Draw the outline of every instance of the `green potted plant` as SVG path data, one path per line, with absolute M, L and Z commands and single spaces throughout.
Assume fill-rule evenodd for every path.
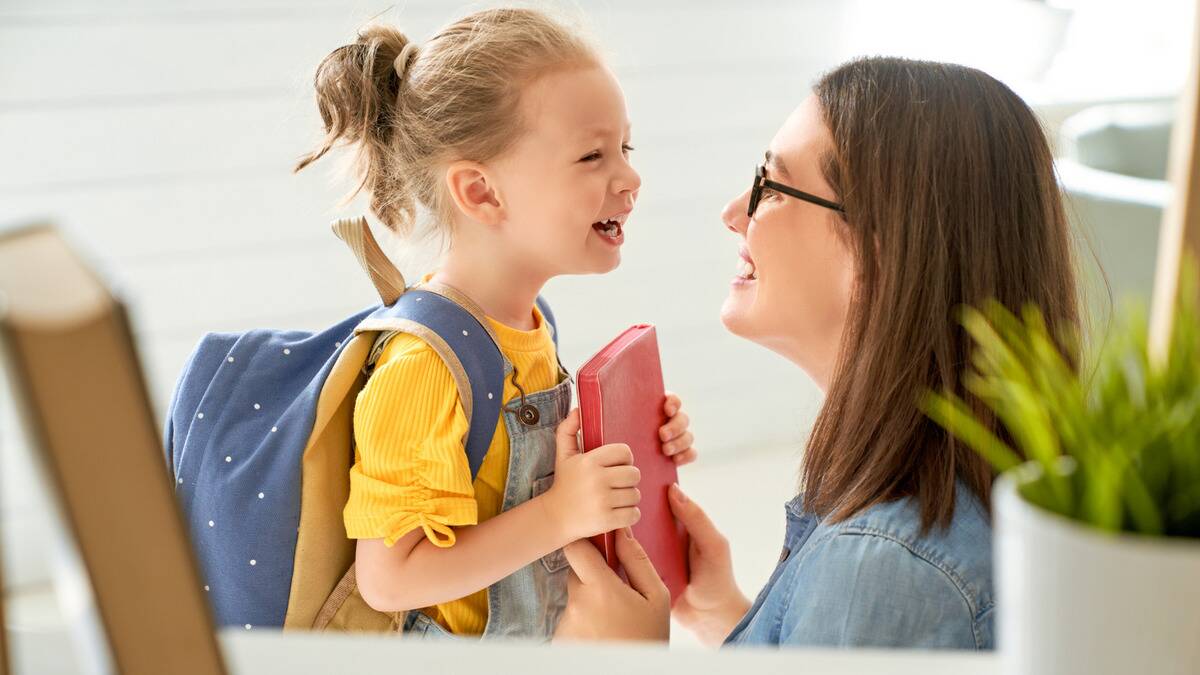
M 1005 673 L 1070 675 L 1076 673 L 1200 674 L 1200 331 L 1195 284 L 1184 284 L 1167 355 L 1156 361 L 1149 356 L 1145 314 L 1135 313 L 1079 368 L 1072 367 L 1055 344 L 1073 344 L 1071 336 L 1051 336 L 1037 310 L 1026 309 L 1019 318 L 996 303 L 964 311 L 963 324 L 977 346 L 963 383 L 966 390 L 994 413 L 1012 441 L 1011 446 L 978 421 L 967 402 L 955 395 L 930 393 L 923 402 L 925 413 L 984 457 L 1001 473 L 993 494 L 998 629 L 997 638 Z M 1195 279 L 1194 268 L 1183 279 Z

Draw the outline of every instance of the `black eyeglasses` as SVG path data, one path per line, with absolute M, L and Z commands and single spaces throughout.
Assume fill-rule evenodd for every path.
M 770 189 L 786 195 L 842 213 L 846 212 L 842 205 L 794 188 L 790 186 L 770 180 L 765 175 L 765 167 L 761 164 L 755 167 L 755 174 L 748 206 L 748 216 L 753 217 L 762 195 L 764 189 Z

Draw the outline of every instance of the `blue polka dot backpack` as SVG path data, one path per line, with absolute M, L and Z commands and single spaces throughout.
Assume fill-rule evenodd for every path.
M 388 336 L 398 331 L 418 336 L 435 348 L 454 376 L 470 425 L 463 443 L 473 477 L 482 462 L 499 417 L 501 402 L 485 395 L 503 387 L 505 362 L 480 308 L 457 290 L 437 283 L 408 287 L 372 236 L 364 218 L 335 222 L 334 232 L 351 247 L 379 292 L 382 302 L 319 332 L 269 330 L 207 334 L 195 349 L 176 386 L 166 422 L 165 447 L 181 509 L 190 531 L 206 590 L 220 625 L 349 630 L 396 630 L 399 616 L 373 611 L 358 595 L 354 580 L 354 541 L 347 538 L 342 521 L 353 457 L 352 417 L 355 400 Z M 553 333 L 556 327 L 549 307 L 540 297 L 537 302 Z

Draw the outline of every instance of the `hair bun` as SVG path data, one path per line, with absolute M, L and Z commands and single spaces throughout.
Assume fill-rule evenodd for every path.
M 360 190 L 370 194 L 372 211 L 392 230 L 405 235 L 413 230 L 419 205 L 427 207 L 439 228 L 450 228 L 458 210 L 444 187 L 441 166 L 446 161 L 462 159 L 484 162 L 500 155 L 522 132 L 519 89 L 538 75 L 566 65 L 595 65 L 601 62 L 597 51 L 585 38 L 541 11 L 519 9 L 494 9 L 473 13 L 451 23 L 424 42 L 413 41 L 395 26 L 377 23 L 362 27 L 353 42 L 333 50 L 320 64 L 313 79 L 318 108 L 326 133 L 318 148 L 298 160 L 297 172 L 342 144 L 355 150 L 354 173 Z M 414 79 L 413 67 L 418 58 L 420 79 Z
M 393 62 L 393 67 L 399 79 L 403 81 L 410 66 L 413 58 L 418 49 L 417 43 L 412 42 L 408 42 L 401 50 Z

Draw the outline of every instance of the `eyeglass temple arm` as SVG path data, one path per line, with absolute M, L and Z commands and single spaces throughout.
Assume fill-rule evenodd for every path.
M 840 212 L 844 212 L 844 207 L 840 204 L 831 201 L 771 180 L 762 177 L 762 184 L 766 187 L 789 195 L 790 196 L 822 206 Z

